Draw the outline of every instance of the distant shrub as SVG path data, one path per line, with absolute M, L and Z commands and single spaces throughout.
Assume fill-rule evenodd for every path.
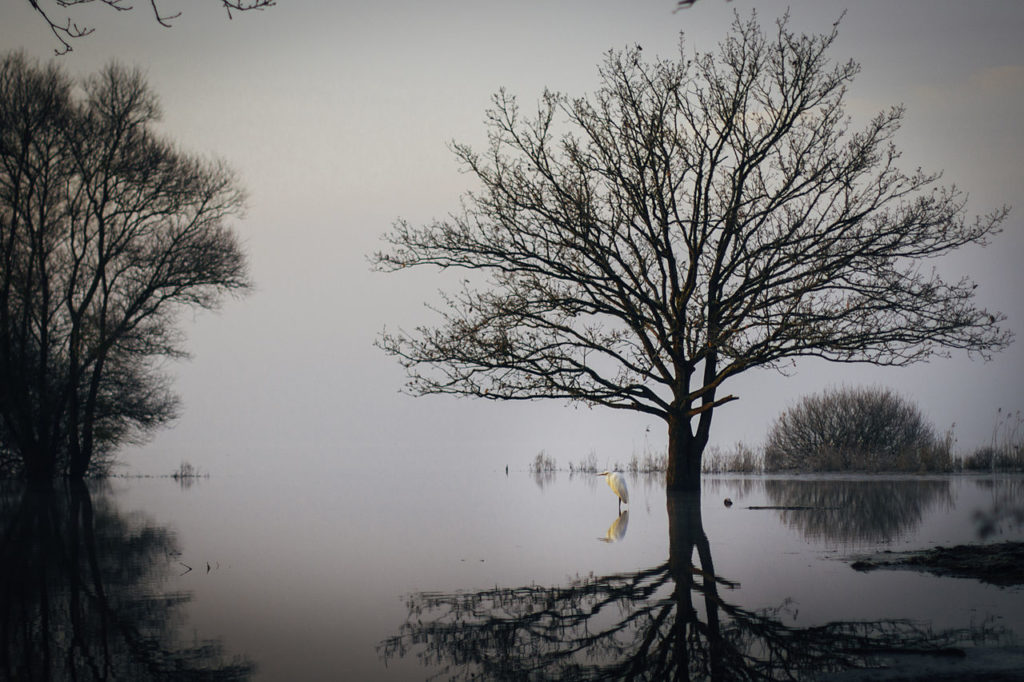
M 963 458 L 963 470 L 970 471 L 976 472 L 981 471 L 991 471 L 994 467 L 998 450 L 991 446 L 983 446 L 978 448 L 972 453 Z
M 649 452 L 645 452 L 642 457 L 634 454 L 624 469 L 630 473 L 664 473 L 667 469 L 667 453 L 660 454 Z
M 199 469 L 190 463 L 183 460 L 178 468 L 169 475 L 174 479 L 184 488 L 189 488 L 196 483 L 201 478 L 209 478 L 209 473 L 201 473 Z
M 597 458 L 595 453 L 591 451 L 585 460 L 581 460 L 575 464 L 570 462 L 569 471 L 572 473 L 583 473 L 590 474 L 598 472 Z
M 545 450 L 541 450 L 535 457 L 530 469 L 533 472 L 537 473 L 548 472 L 552 472 L 557 470 L 557 465 L 555 459 L 546 454 Z
M 1024 417 L 1019 410 L 1015 412 L 1004 412 L 1001 407 L 997 412 L 990 445 L 978 449 L 963 462 L 965 470 L 1015 472 L 1024 471 Z
M 1003 440 L 992 439 L 994 444 L 980 447 L 963 459 L 962 466 L 965 471 L 982 472 L 994 471 L 1005 472 L 1017 472 L 1024 471 L 1024 443 L 1018 427 L 1009 433 L 1009 437 Z
M 757 473 L 763 470 L 764 466 L 763 461 L 763 457 L 756 452 L 753 448 L 744 443 L 737 443 L 734 451 L 730 460 L 730 467 L 729 471 L 741 473 Z
M 961 469 L 961 462 L 953 455 L 953 447 L 955 440 L 951 427 L 942 438 L 935 438 L 931 447 L 918 450 L 917 455 L 917 471 L 950 473 Z
M 746 443 L 738 442 L 733 447 L 733 451 L 726 451 L 714 445 L 706 450 L 702 459 L 702 473 L 760 473 L 764 471 L 764 461 L 762 456 Z
M 949 437 L 940 442 L 916 406 L 888 389 L 875 387 L 865 388 L 848 388 L 844 387 L 805 397 L 778 417 L 770 429 L 765 448 L 764 458 L 766 470 L 825 471 L 952 471 L 953 463 Z
M 198 471 L 191 463 L 182 461 L 178 469 L 171 473 L 171 477 L 175 479 L 180 479 L 195 478 L 199 476 Z

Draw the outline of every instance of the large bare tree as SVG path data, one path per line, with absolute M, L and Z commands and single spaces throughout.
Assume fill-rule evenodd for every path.
M 215 308 L 226 294 L 248 287 L 244 255 L 229 221 L 243 209 L 244 197 L 233 174 L 221 164 L 189 156 L 155 134 L 153 127 L 160 114 L 156 98 L 140 73 L 113 64 L 84 82 L 79 92 L 59 67 L 38 65 L 15 52 L 0 59 L 0 450 L 17 454 L 23 472 L 31 478 L 48 479 L 58 474 L 80 477 L 119 444 L 142 436 L 174 416 L 175 400 L 159 370 L 160 359 L 182 355 L 175 314 L 186 307 Z
M 754 367 L 783 367 L 802 355 L 837 361 L 904 365 L 958 348 L 987 355 L 1011 342 L 1000 315 L 975 306 L 971 280 L 947 281 L 922 262 L 986 240 L 999 230 L 1007 208 L 976 218 L 966 217 L 966 196 L 956 188 L 938 186 L 939 174 L 901 171 L 893 138 L 904 114 L 901 106 L 884 111 L 856 131 L 843 108 L 846 89 L 860 67 L 828 57 L 838 32 L 797 36 L 782 18 L 773 32 L 765 32 L 754 16 L 737 20 L 716 52 L 688 54 L 681 46 L 678 60 L 643 61 L 641 47 L 610 52 L 600 69 L 601 85 L 594 94 L 577 98 L 546 91 L 535 112 L 523 113 L 514 97 L 500 91 L 487 115 L 490 145 L 484 154 L 458 143 L 453 151 L 480 188 L 466 194 L 459 213 L 418 228 L 400 220 L 385 237 L 391 246 L 373 257 L 377 269 L 390 271 L 425 265 L 479 272 L 481 288 L 469 283 L 444 295 L 439 325 L 382 335 L 378 343 L 407 367 L 412 394 L 460 394 L 502 400 L 557 398 L 656 415 L 669 426 L 669 488 L 695 489 L 715 410 L 736 397 L 723 392 L 726 381 Z

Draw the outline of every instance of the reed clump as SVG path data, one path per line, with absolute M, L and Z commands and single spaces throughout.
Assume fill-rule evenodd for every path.
M 1024 472 L 1024 416 L 1021 411 L 1007 412 L 1000 408 L 997 412 L 990 443 L 979 447 L 961 459 L 963 471 L 978 472 Z
M 557 463 L 555 459 L 549 455 L 543 449 L 536 454 L 534 459 L 529 468 L 532 473 L 547 473 L 557 471 Z

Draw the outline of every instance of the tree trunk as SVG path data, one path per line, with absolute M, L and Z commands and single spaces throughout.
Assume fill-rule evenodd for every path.
M 41 486 L 46 489 L 51 485 L 56 472 L 56 460 L 55 453 L 52 449 L 40 447 L 28 447 L 22 449 L 23 472 L 26 479 L 34 486 Z
M 81 479 L 85 476 L 92 454 L 92 440 L 91 435 L 93 426 L 88 411 L 84 419 L 76 408 L 75 413 L 75 420 L 69 424 L 68 433 L 68 445 L 69 449 L 68 460 L 68 474 L 71 479 Z
M 666 486 L 669 491 L 686 491 L 700 493 L 701 458 L 707 439 L 695 437 L 690 425 L 690 418 L 685 416 L 670 416 L 668 423 L 669 430 L 668 445 L 668 458 L 666 478 Z
M 69 469 L 69 477 L 74 480 L 79 480 L 83 479 L 88 468 L 89 463 L 91 459 L 91 447 L 87 448 L 81 444 L 79 444 L 72 452 L 70 456 Z
M 78 394 L 75 393 L 72 401 L 76 408 L 74 412 L 76 419 L 69 430 L 72 439 L 70 465 L 70 476 L 74 479 L 80 479 L 85 476 L 93 455 L 94 445 L 94 432 L 98 391 L 105 366 L 105 354 L 100 354 L 96 361 L 91 373 L 88 392 L 83 415 L 78 408 Z

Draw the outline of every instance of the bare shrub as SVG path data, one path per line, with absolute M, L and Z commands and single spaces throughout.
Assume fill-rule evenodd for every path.
M 843 471 L 847 470 L 890 471 L 952 470 L 953 466 L 947 440 L 940 442 L 916 406 L 888 389 L 878 387 L 852 388 L 843 387 L 804 397 L 794 406 L 782 412 L 770 429 L 765 448 L 765 467 L 769 470 Z
M 707 449 L 702 465 L 702 472 L 715 474 L 720 473 L 743 473 L 750 474 L 763 472 L 765 468 L 762 455 L 746 443 L 738 442 L 733 446 L 732 451 L 723 449 L 717 446 L 712 446 Z
M 569 471 L 572 473 L 583 473 L 590 474 L 597 473 L 598 471 L 597 457 L 595 451 L 588 452 L 587 458 L 574 463 L 570 462 L 569 467 Z
M 178 469 L 174 471 L 171 475 L 172 478 L 178 479 L 193 478 L 199 476 L 198 471 L 190 462 L 182 461 Z
M 740 442 L 736 444 L 730 464 L 730 471 L 740 473 L 757 473 L 763 471 L 763 459 L 755 450 L 745 443 Z
M 963 469 L 966 471 L 989 471 L 993 469 L 995 462 L 997 453 L 996 449 L 991 446 L 983 446 L 978 448 L 973 452 L 965 457 L 963 461 Z
M 977 448 L 970 454 L 963 458 L 962 466 L 965 471 L 988 471 L 1017 472 L 1024 471 L 1024 416 L 1021 411 L 1011 412 L 998 408 L 990 443 Z
M 533 462 L 530 467 L 530 470 L 535 473 L 552 472 L 557 470 L 557 464 L 554 458 L 546 454 L 545 450 L 542 450 L 536 454 Z
M 634 454 L 627 466 L 626 470 L 631 473 L 641 473 L 645 474 L 666 472 L 667 466 L 667 453 L 663 452 L 659 454 L 651 451 L 645 451 L 642 457 Z

